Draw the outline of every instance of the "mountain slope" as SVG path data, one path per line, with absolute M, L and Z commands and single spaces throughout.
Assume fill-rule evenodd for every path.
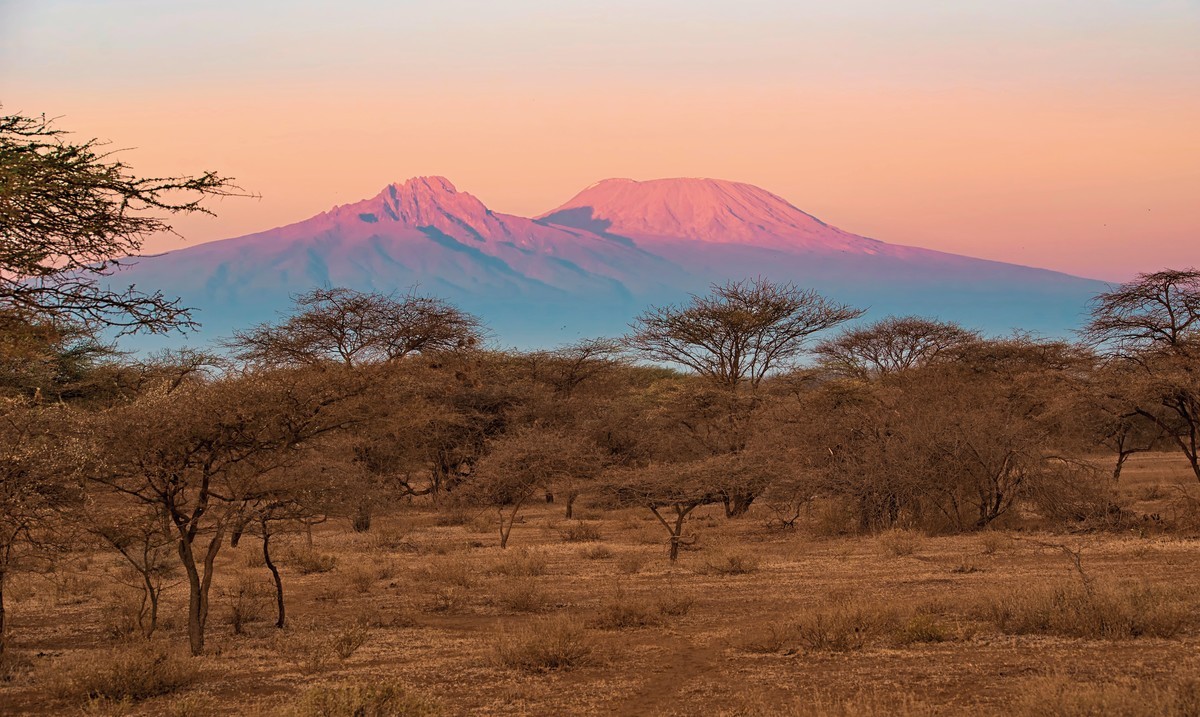
M 492 211 L 473 195 L 459 191 L 445 178 L 427 177 L 390 185 L 373 198 L 337 207 L 301 222 L 247 236 L 203 244 L 140 260 L 112 281 L 181 295 L 206 328 L 196 339 L 204 341 L 248 323 L 265 320 L 288 305 L 288 296 L 315 286 L 347 286 L 364 290 L 421 292 L 442 296 L 485 318 L 503 345 L 544 346 L 592 335 L 622 333 L 630 319 L 650 304 L 680 301 L 716 282 L 758 275 L 813 287 L 843 302 L 870 307 L 873 318 L 893 313 L 916 313 L 950 319 L 995 333 L 1020 328 L 1060 334 L 1078 325 L 1087 299 L 1104 285 L 1048 271 L 889 244 L 851 234 L 816 219 L 777 196 L 751 185 L 704 179 L 600 181 L 536 220 Z

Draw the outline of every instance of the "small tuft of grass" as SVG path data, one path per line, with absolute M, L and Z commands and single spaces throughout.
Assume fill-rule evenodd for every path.
M 537 577 L 546 575 L 549 571 L 549 564 L 547 558 L 540 553 L 523 549 L 515 552 L 506 552 L 498 558 L 494 564 L 489 567 L 488 572 L 493 575 L 501 575 L 511 577 Z
M 623 574 L 630 575 L 639 573 L 645 566 L 648 561 L 647 557 L 640 553 L 627 553 L 621 555 L 616 561 L 616 565 L 619 572 Z
M 894 557 L 902 557 L 914 555 L 921 543 L 920 536 L 912 531 L 895 529 L 880 534 L 878 540 L 882 551 L 887 555 Z
M 760 562 L 756 556 L 743 552 L 726 551 L 710 556 L 705 556 L 696 568 L 697 573 L 705 575 L 733 576 L 749 574 L 758 570 Z
M 580 520 L 572 522 L 564 529 L 560 532 L 563 542 L 594 542 L 602 540 L 602 536 L 597 526 L 591 523 L 587 523 Z
M 398 683 L 374 680 L 368 680 L 315 686 L 305 690 L 291 707 L 282 713 L 291 717 L 433 717 L 443 713 L 438 703 L 416 694 Z
M 950 637 L 945 627 L 931 616 L 926 614 L 917 614 L 902 622 L 893 633 L 893 639 L 897 645 L 904 646 L 926 643 L 938 643 L 947 641 Z
M 605 545 L 594 545 L 583 550 L 581 554 L 583 558 L 590 560 L 602 560 L 612 558 L 614 555 L 613 551 Z
M 606 630 L 634 629 L 659 626 L 664 623 L 664 614 L 655 602 L 639 598 L 633 598 L 619 592 L 603 602 L 598 611 L 589 622 L 589 626 Z
M 290 555 L 289 562 L 303 575 L 331 572 L 337 565 L 337 556 L 323 554 L 310 549 L 297 550 Z
M 577 619 L 567 616 L 557 616 L 537 620 L 521 627 L 505 631 L 500 635 L 496 648 L 496 656 L 500 665 L 517 670 L 536 673 L 576 669 L 589 663 L 592 657 L 593 645 L 583 626 Z
M 496 603 L 510 612 L 533 613 L 546 611 L 552 606 L 553 602 L 550 595 L 533 581 L 517 581 L 510 584 L 506 584 L 500 587 L 495 596 Z

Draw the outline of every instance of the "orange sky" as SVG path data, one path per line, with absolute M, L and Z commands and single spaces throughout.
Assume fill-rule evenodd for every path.
M 604 177 L 708 176 L 757 183 L 831 224 L 879 239 L 1113 279 L 1168 266 L 1200 265 L 1200 5 L 1188 1 L 1012 3 L 975 12 L 931 2 L 849 2 L 839 10 L 808 3 L 754 2 L 745 13 L 715 2 L 612 3 L 603 14 L 587 3 L 439 3 L 405 16 L 393 3 L 345 2 L 330 16 L 329 4 L 300 2 L 286 19 L 265 13 L 271 1 L 243 11 L 233 2 L 161 4 L 128 1 L 103 4 L 53 0 L 20 8 L 0 0 L 0 101 L 8 111 L 62 115 L 61 126 L 111 140 L 142 173 L 220 170 L 263 198 L 216 203 L 219 218 L 179 221 L 187 242 L 224 238 L 303 219 L 330 206 L 371 196 L 387 183 L 422 174 L 443 174 L 496 210 L 529 215 L 547 210 Z M 179 245 L 177 239 L 154 240 L 152 249 Z

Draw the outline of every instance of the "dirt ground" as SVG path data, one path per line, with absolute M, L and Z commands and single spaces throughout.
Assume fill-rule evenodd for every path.
M 727 521 L 716 506 L 700 512 L 690 525 L 698 539 L 673 566 L 666 561 L 665 532 L 648 511 L 582 509 L 583 521 L 564 521 L 560 504 L 539 504 L 524 511 L 504 552 L 498 548 L 494 512 L 449 515 L 418 504 L 378 518 L 370 533 L 353 533 L 344 521 L 317 526 L 311 552 L 300 534 L 283 536 L 277 549 L 287 592 L 289 628 L 277 630 L 259 541 L 251 535 L 219 555 L 206 657 L 173 656 L 191 675 L 186 684 L 164 695 L 127 702 L 90 696 L 71 681 L 72 669 L 138 648 L 139 638 L 121 636 L 122 618 L 136 592 L 117 586 L 114 557 L 102 552 L 75 556 L 54 576 L 16 576 L 7 592 L 11 653 L 20 664 L 0 686 L 0 714 L 341 714 L 303 701 L 315 690 L 349 684 L 397 685 L 444 714 L 562 715 L 919 714 L 1194 714 L 1200 707 L 1200 571 L 1200 543 L 1186 532 L 1161 527 L 1187 508 L 1194 484 L 1185 462 L 1169 453 L 1133 457 L 1118 488 L 1135 512 L 1152 516 L 1118 532 L 1048 533 L 1014 523 L 987 533 L 940 537 L 898 531 L 880 536 L 819 537 L 801 521 L 795 531 L 770 527 L 762 506 L 743 519 Z M 1079 627 L 1000 616 L 1004 609 L 1052 610 L 1038 596 L 1084 590 L 1140 595 L 1130 609 L 1159 616 L 1154 625 Z M 560 628 L 584 650 L 563 670 L 516 664 L 508 655 Z M 175 576 L 166 592 L 157 645 L 184 647 L 186 588 Z M 234 634 L 234 609 L 241 615 L 241 634 Z M 378 713 L 427 714 L 416 708 Z

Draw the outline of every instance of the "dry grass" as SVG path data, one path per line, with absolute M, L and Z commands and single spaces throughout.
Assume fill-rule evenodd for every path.
M 668 563 L 664 531 L 641 510 L 593 510 L 585 524 L 598 526 L 603 543 L 565 541 L 561 506 L 530 505 L 516 545 L 502 552 L 493 535 L 472 536 L 471 516 L 452 526 L 420 502 L 377 516 L 371 533 L 357 534 L 336 520 L 316 527 L 314 552 L 291 535 L 279 541 L 290 627 L 275 630 L 273 600 L 257 611 L 249 604 L 254 591 L 273 588 L 265 568 L 250 567 L 253 542 L 218 556 L 206 657 L 195 660 L 183 654 L 187 591 L 178 573 L 168 578 L 156 639 L 147 643 L 132 627 L 139 590 L 114 586 L 111 556 L 80 551 L 61 563 L 75 573 L 88 564 L 100 587 L 63 575 L 51 578 L 17 573 L 6 586 L 10 649 L 0 666 L 0 712 L 7 714 L 217 715 L 227 714 L 433 714 L 435 696 L 445 714 L 901 715 L 1197 715 L 1195 675 L 1200 674 L 1200 543 L 1174 533 L 1096 532 L 1066 537 L 1024 526 L 965 535 L 927 535 L 898 531 L 871 537 L 856 535 L 842 508 L 815 503 L 793 531 L 765 530 L 765 507 L 740 520 L 726 520 L 719 505 L 698 509 L 694 524 L 699 549 Z M 1131 462 L 1121 488 L 1150 494 L 1139 464 Z M 1085 583 L 1058 543 L 1081 547 Z M 834 537 L 820 537 L 822 513 L 842 526 Z M 1179 490 L 1169 485 L 1161 491 L 1164 506 Z M 239 611 L 242 634 L 228 628 Z M 241 575 L 251 587 L 239 597 Z M 1156 457 L 1154 476 L 1167 474 Z
M 322 553 L 305 548 L 289 553 L 286 559 L 287 563 L 303 575 L 326 573 L 332 571 L 337 565 L 338 560 L 336 556 Z
M 878 537 L 880 548 L 886 556 L 901 557 L 914 555 L 922 544 L 922 536 L 912 531 L 896 529 L 881 533 Z
M 1057 585 L 1016 588 L 994 595 L 984 603 L 982 610 L 984 617 L 1000 631 L 1009 634 L 1041 634 L 1094 639 L 1126 639 L 1142 637 L 1170 638 L 1178 635 L 1195 624 L 1195 604 L 1191 597 L 1176 591 L 1141 585 L 1117 585 L 1103 584 L 1086 587 L 1078 582 Z
M 1099 683 L 1080 682 L 1060 676 L 1035 679 L 1024 684 L 1013 705 L 1013 714 L 1019 717 L 1091 717 L 1095 716 L 1116 717 L 1194 717 L 1200 714 L 1200 681 L 1193 679 L 1165 685 L 1129 680 Z
M 404 686 L 396 683 L 360 680 L 311 687 L 304 691 L 291 706 L 280 711 L 281 717 L 434 717 L 443 713 L 438 703 L 416 694 Z
M 726 550 L 702 557 L 694 568 L 696 572 L 702 575 L 718 575 L 723 576 L 744 575 L 756 572 L 760 564 L 759 558 L 745 550 Z
M 66 659 L 56 666 L 55 673 L 46 677 L 55 695 L 62 699 L 82 704 L 92 700 L 137 701 L 177 692 L 198 681 L 202 666 L 184 655 L 177 649 L 158 642 L 140 642 L 106 652 L 80 654 Z
M 593 645 L 582 624 L 576 619 L 566 616 L 557 616 L 536 620 L 523 626 L 502 631 L 496 645 L 496 653 L 499 664 L 506 667 L 527 672 L 543 672 L 573 670 L 589 663 L 593 653 Z
M 488 573 L 492 575 L 503 576 L 511 578 L 523 578 L 543 576 L 549 574 L 549 560 L 541 553 L 525 549 L 514 551 L 507 551 L 500 555 L 488 568 Z
M 564 542 L 593 542 L 602 540 L 602 535 L 598 526 L 593 523 L 576 520 L 570 522 L 567 527 L 561 530 L 560 534 Z
M 513 613 L 535 613 L 547 611 L 555 604 L 551 595 L 543 588 L 533 581 L 518 581 L 516 582 L 507 582 L 496 588 L 493 597 L 495 603 L 502 608 Z

